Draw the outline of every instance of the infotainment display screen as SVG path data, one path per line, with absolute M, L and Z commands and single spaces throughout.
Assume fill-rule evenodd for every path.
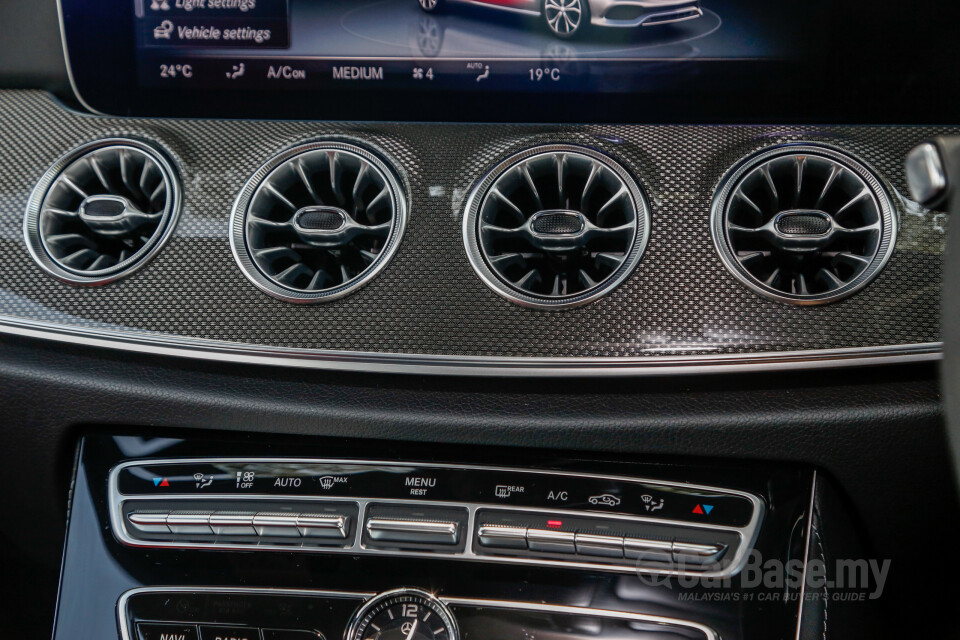
M 336 118 L 377 118 L 529 120 L 534 106 L 540 119 L 595 121 L 614 119 L 729 119 L 728 112 L 746 117 L 765 108 L 823 110 L 823 98 L 849 91 L 873 72 L 864 69 L 844 78 L 844 67 L 858 65 L 850 51 L 893 50 L 897 42 L 882 46 L 868 40 L 872 27 L 850 0 L 813 2 L 798 0 L 61 0 L 68 55 L 79 94 L 96 111 L 150 115 L 249 115 Z
M 764 60 L 795 56 L 794 27 L 775 21 L 767 0 L 426 0 L 130 0 L 135 3 L 138 80 L 150 86 L 252 87 L 285 90 L 321 89 L 353 84 L 408 88 L 453 88 L 478 92 L 498 89 L 560 92 L 572 90 L 627 91 L 658 83 L 681 84 L 689 62 L 709 60 Z

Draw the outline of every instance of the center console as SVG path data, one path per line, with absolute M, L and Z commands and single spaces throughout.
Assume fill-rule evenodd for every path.
M 73 638 L 80 627 L 89 638 L 118 636 L 124 640 L 392 640 L 655 639 L 726 640 L 793 636 L 800 618 L 803 562 L 809 547 L 809 509 L 816 476 L 806 469 L 654 460 L 618 461 L 535 455 L 519 460 L 502 451 L 479 449 L 450 461 L 428 446 L 339 442 L 266 442 L 219 437 L 180 439 L 88 434 L 79 451 L 54 640 Z M 789 580 L 777 585 L 756 580 L 757 566 L 772 561 L 799 569 Z

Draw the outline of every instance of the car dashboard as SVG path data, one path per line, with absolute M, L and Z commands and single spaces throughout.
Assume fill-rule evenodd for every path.
M 940 307 L 950 215 L 936 144 L 960 134 L 952 103 L 959 87 L 950 30 L 953 9 L 925 1 L 906 15 L 896 3 L 721 0 L 46 0 L 0 6 L 11 36 L 0 48 L 0 388 L 4 403 L 1 542 L 0 626 L 24 637 L 142 640 L 731 640 L 894 637 L 920 630 L 952 638 L 951 589 L 940 568 L 916 557 L 917 541 L 940 544 L 960 533 L 960 515 L 944 420 L 938 367 L 945 351 Z

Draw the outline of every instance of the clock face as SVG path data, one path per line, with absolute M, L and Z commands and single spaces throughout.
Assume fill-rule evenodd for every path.
M 403 589 L 379 595 L 367 603 L 358 611 L 351 623 L 345 640 L 459 640 L 456 622 L 448 608 L 441 602 L 429 593 L 412 589 Z

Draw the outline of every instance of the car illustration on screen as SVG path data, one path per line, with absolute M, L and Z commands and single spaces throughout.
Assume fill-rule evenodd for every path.
M 540 16 L 551 33 L 560 38 L 572 38 L 582 33 L 589 26 L 630 28 L 635 27 L 660 25 L 698 18 L 703 15 L 699 0 L 417 0 L 421 10 L 432 13 L 441 10 L 446 3 L 461 2 L 485 5 L 499 9 L 532 15 Z

